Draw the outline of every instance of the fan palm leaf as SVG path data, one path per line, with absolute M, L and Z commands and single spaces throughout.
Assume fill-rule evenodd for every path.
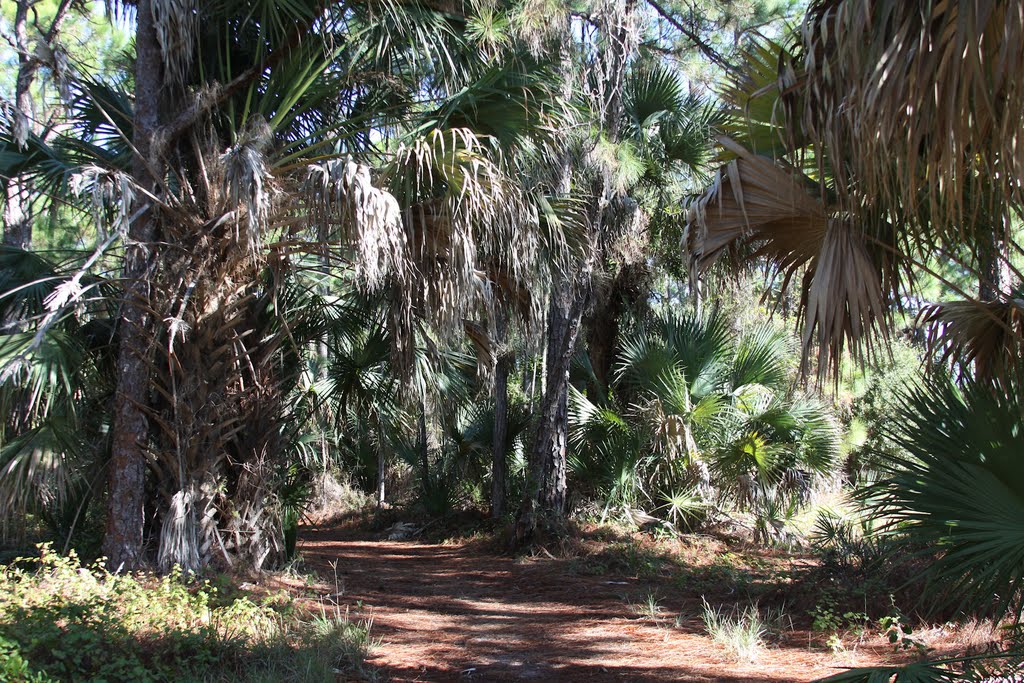
M 845 162 L 832 168 L 841 205 L 853 211 L 866 204 L 881 204 L 898 215 L 896 222 L 910 221 L 918 226 L 912 234 L 929 246 L 936 239 L 982 241 L 985 235 L 970 235 L 971 231 L 990 229 L 976 217 L 993 203 L 1023 205 L 1019 182 L 1022 162 L 1020 141 L 1024 128 L 1014 113 L 1024 102 L 1015 83 L 1024 66 L 1024 19 L 1018 3 L 1008 0 L 979 3 L 964 0 L 920 6 L 893 1 L 876 3 L 865 0 L 820 0 L 810 5 L 803 27 L 803 69 L 806 75 L 802 116 L 803 129 L 816 146 L 831 159 Z M 927 224 L 919 223 L 919 206 L 927 205 Z
M 970 379 L 961 389 L 941 375 L 927 379 L 922 386 L 902 393 L 883 431 L 908 454 L 888 464 L 885 478 L 865 491 L 864 496 L 875 516 L 885 521 L 887 530 L 899 547 L 928 547 L 942 551 L 929 568 L 936 590 L 934 599 L 958 603 L 959 607 L 1000 617 L 1014 609 L 1019 617 L 1021 591 L 1024 585 L 1024 483 L 1019 456 L 1024 440 L 1019 378 L 1014 376 L 1006 392 Z

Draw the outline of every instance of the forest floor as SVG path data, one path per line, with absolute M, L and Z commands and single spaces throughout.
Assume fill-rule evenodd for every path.
M 501 552 L 493 539 L 472 538 L 434 543 L 417 540 L 387 540 L 388 535 L 339 527 L 303 530 L 300 547 L 304 569 L 319 577 L 319 587 L 307 580 L 305 596 L 321 605 L 348 611 L 351 617 L 372 620 L 371 635 L 376 642 L 368 661 L 385 680 L 400 681 L 811 681 L 840 672 L 844 667 L 904 663 L 917 658 L 914 652 L 896 652 L 876 629 L 847 630 L 842 617 L 835 615 L 839 647 L 828 647 L 826 634 L 811 631 L 809 615 L 826 609 L 794 600 L 793 591 L 812 566 L 810 558 L 774 551 L 739 549 L 711 537 L 655 540 L 644 534 L 591 533 L 558 548 L 519 558 Z M 741 662 L 708 636 L 701 616 L 704 600 L 726 612 L 756 605 L 776 624 L 756 662 Z

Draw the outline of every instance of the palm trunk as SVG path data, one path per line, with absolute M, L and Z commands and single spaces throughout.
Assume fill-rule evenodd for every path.
M 148 433 L 148 423 L 144 410 L 148 400 L 150 374 L 147 358 L 152 337 L 152 321 L 146 312 L 149 295 L 149 264 L 154 252 L 147 250 L 153 242 L 156 231 L 155 218 L 151 209 L 137 218 L 129 228 L 129 246 L 126 251 L 124 270 L 125 290 L 121 306 L 120 341 L 112 434 L 107 525 L 103 548 L 109 567 L 115 571 L 135 569 L 142 561 L 144 515 L 145 461 L 144 451 Z M 138 184 L 153 191 L 156 181 L 150 171 L 148 156 L 154 132 L 157 128 L 162 74 L 161 55 L 154 24 L 150 0 L 140 0 L 137 9 L 135 114 L 133 144 L 141 156 L 134 159 L 133 173 Z
M 499 310 L 496 321 L 494 345 L 498 351 L 495 368 L 493 440 L 492 453 L 492 480 L 491 515 L 493 519 L 500 519 L 505 516 L 507 485 L 507 452 L 508 410 L 508 378 L 510 370 L 510 360 L 504 349 L 506 328 L 504 316 Z

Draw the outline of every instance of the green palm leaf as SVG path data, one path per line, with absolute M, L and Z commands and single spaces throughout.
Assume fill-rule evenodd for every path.
M 1021 590 L 1024 586 L 1024 463 L 1019 456 L 1024 449 L 1024 416 L 1019 378 L 1005 392 L 968 379 L 962 389 L 940 375 L 901 395 L 883 432 L 909 454 L 888 464 L 886 477 L 862 494 L 874 515 L 886 522 L 885 528 L 897 547 L 908 553 L 923 546 L 942 552 L 930 566 L 930 579 L 940 588 L 932 600 L 999 617 L 1012 610 L 1019 619 Z

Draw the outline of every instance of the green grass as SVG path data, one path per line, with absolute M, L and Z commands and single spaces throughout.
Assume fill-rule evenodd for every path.
M 664 610 L 657 594 L 653 592 L 649 592 L 640 602 L 630 604 L 629 606 L 631 611 L 638 616 L 643 618 L 657 621 L 663 616 Z
M 756 662 L 765 646 L 765 639 L 768 634 L 768 629 L 756 606 L 747 607 L 741 612 L 734 611 L 728 614 L 720 608 L 714 608 L 705 600 L 703 604 L 703 618 L 707 632 L 714 641 L 725 647 L 727 651 L 739 661 L 749 663 Z
M 37 683 L 48 681 L 281 681 L 294 682 L 335 680 L 337 673 L 372 681 L 377 677 L 365 660 L 370 646 L 369 623 L 352 620 L 337 607 L 323 607 L 318 616 L 302 617 L 287 597 L 258 598 L 173 574 L 165 577 L 111 575 L 98 564 L 83 568 L 75 556 L 62 557 L 41 545 L 41 557 L 18 560 L 0 572 L 0 680 Z

